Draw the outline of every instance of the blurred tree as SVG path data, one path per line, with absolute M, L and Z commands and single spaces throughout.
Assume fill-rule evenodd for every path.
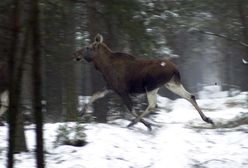
M 13 154 L 25 151 L 27 151 L 27 147 L 25 138 L 24 133 L 24 129 L 22 113 L 20 112 L 18 107 L 20 103 L 20 93 L 22 74 L 22 69 L 25 58 L 27 51 L 27 43 L 29 36 L 28 37 L 29 25 L 23 24 L 25 19 L 25 14 L 24 16 L 23 10 L 26 4 L 21 2 L 17 0 L 14 0 L 11 4 L 13 5 L 11 19 L 13 25 L 11 25 L 13 33 L 11 37 L 11 49 L 9 53 L 9 75 L 10 79 L 9 92 L 9 111 L 8 115 L 9 131 L 9 137 L 8 160 L 8 168 L 12 168 L 14 163 Z
M 39 1 L 37 0 L 30 0 L 31 6 L 31 21 L 32 43 L 32 56 L 33 62 L 32 66 L 33 74 L 32 72 L 33 86 L 33 107 L 35 119 L 36 129 L 36 167 L 39 168 L 44 168 L 45 166 L 44 161 L 43 140 L 43 123 L 42 106 L 41 101 L 42 103 L 42 83 L 41 62 L 41 45 L 40 30 L 39 5 Z
M 44 84 L 45 99 L 47 100 L 47 114 L 46 119 L 52 121 L 60 121 L 66 118 L 66 120 L 72 120 L 76 118 L 77 104 L 75 70 L 74 64 L 71 57 L 73 51 L 75 47 L 75 39 L 76 27 L 74 19 L 75 19 L 74 13 L 75 5 L 74 7 L 75 2 L 70 0 L 56 1 L 51 2 L 46 0 L 43 0 L 41 4 L 42 4 L 42 19 L 41 24 L 43 28 L 42 36 L 44 56 L 43 58 L 44 66 L 44 75 L 45 79 Z
M 64 33 L 64 37 L 63 44 L 61 44 L 63 47 L 63 61 L 64 65 L 62 70 L 63 74 L 64 87 L 63 95 L 65 104 L 66 116 L 65 116 L 67 121 L 74 121 L 77 117 L 77 108 L 78 104 L 77 104 L 76 83 L 75 68 L 75 64 L 72 60 L 71 56 L 73 52 L 75 49 L 75 36 L 76 32 L 75 17 L 76 17 L 73 11 L 74 11 L 75 7 L 75 3 L 73 1 L 69 0 L 63 0 L 63 9 L 64 21 L 63 25 Z
M 6 0 L 4 0 L 0 2 L 0 80 L 1 78 L 0 85 L 0 94 L 2 94 L 7 89 L 9 85 L 8 70 L 8 57 L 10 49 L 11 37 L 12 34 L 10 22 L 10 18 L 11 10 L 5 7 L 8 5 L 8 1 Z M 4 112 L 5 112 L 7 108 L 5 103 L 1 100 L 0 105 L 1 103 L 0 110 L 0 125 L 3 125 L 2 120 L 3 117 L 4 119 Z
M 150 14 L 155 28 L 161 27 L 160 29 L 166 38 L 167 44 L 173 49 L 174 53 L 180 56 L 177 60 L 179 67 L 186 75 L 182 75 L 187 84 L 192 87 L 197 88 L 196 83 L 210 84 L 217 83 L 223 86 L 228 90 L 232 87 L 237 87 L 243 90 L 247 90 L 247 85 L 246 85 L 248 78 L 238 76 L 235 74 L 244 74 L 247 69 L 246 67 L 242 65 L 241 58 L 247 55 L 243 52 L 248 47 L 244 47 L 241 43 L 246 42 L 244 33 L 245 27 L 247 12 L 247 1 L 241 0 L 231 0 L 224 3 L 220 0 L 199 1 L 195 0 L 175 1 L 164 0 L 162 1 L 150 1 L 146 4 L 151 11 Z M 199 32 L 208 32 L 203 34 L 197 34 L 195 30 L 199 30 Z
M 45 116 L 47 121 L 61 121 L 63 117 L 62 115 L 63 107 L 62 95 L 63 91 L 62 71 L 62 56 L 63 54 L 60 46 L 60 42 L 62 42 L 61 36 L 62 34 L 61 29 L 62 25 L 61 24 L 62 20 L 61 11 L 61 1 L 55 1 L 43 0 L 41 3 L 41 20 L 42 32 L 41 30 L 42 36 L 42 50 L 44 54 L 42 58 L 42 62 L 44 63 L 44 68 L 43 72 L 44 76 L 44 97 L 47 102 L 47 111 Z
M 4 0 L 0 2 L 0 38 L 0 59 L 1 63 L 6 63 L 7 65 L 7 56 L 9 53 L 10 49 L 11 37 L 12 33 L 10 17 L 11 9 L 6 7 L 10 5 L 10 3 L 8 0 Z

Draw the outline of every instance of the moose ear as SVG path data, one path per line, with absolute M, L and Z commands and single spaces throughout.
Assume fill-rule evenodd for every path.
M 99 32 L 95 37 L 95 42 L 100 43 L 102 43 L 103 42 L 103 38 L 101 34 L 100 36 Z

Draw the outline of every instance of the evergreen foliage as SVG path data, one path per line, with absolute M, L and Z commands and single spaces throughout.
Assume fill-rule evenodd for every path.
M 54 143 L 54 144 L 56 147 L 62 145 L 67 145 L 76 146 L 78 147 L 86 145 L 86 138 L 85 129 L 83 125 L 82 125 L 78 122 L 77 122 L 73 124 L 67 124 L 69 123 L 62 124 L 58 127 L 57 131 L 56 140 Z

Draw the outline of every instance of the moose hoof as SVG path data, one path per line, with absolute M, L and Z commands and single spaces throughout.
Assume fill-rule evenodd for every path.
M 83 109 L 79 111 L 79 116 L 82 117 L 85 113 L 85 111 Z
M 149 131 L 153 131 L 152 130 L 151 124 L 143 119 L 139 120 L 137 118 L 131 121 L 131 123 L 126 127 L 130 127 L 136 124 L 140 121 L 142 123 L 147 127 Z
M 137 119 L 135 119 L 131 121 L 131 123 L 126 126 L 129 127 L 130 127 L 136 124 L 137 124 L 138 120 L 137 122 Z
M 147 130 L 152 131 L 152 128 L 150 123 L 147 122 L 143 124 L 149 129 Z
M 89 111 L 89 106 L 87 104 L 85 105 L 84 106 L 79 113 L 80 116 L 82 117 L 85 113 Z
M 206 118 L 204 121 L 206 121 L 206 122 L 211 124 L 214 125 L 215 125 L 212 119 L 211 119 L 207 117 Z
M 84 108 L 80 111 L 79 112 L 79 116 L 81 117 L 86 113 L 86 109 Z

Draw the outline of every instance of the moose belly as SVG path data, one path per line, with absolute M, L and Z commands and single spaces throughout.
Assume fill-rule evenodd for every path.
M 129 93 L 134 94 L 145 93 L 145 92 L 153 90 L 160 87 L 166 83 L 167 82 L 168 82 L 171 77 L 172 76 L 163 75 L 165 74 L 151 75 L 147 74 L 146 76 L 141 76 L 129 81 L 128 86 Z

